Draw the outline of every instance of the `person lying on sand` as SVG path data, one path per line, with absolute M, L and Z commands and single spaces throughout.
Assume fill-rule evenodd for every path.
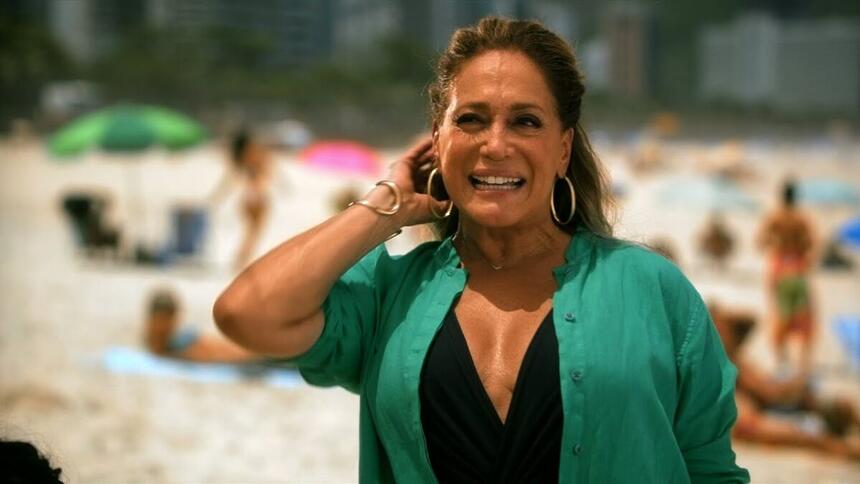
M 248 351 L 220 336 L 203 334 L 192 328 L 180 328 L 181 308 L 178 298 L 174 292 L 168 289 L 158 289 L 151 296 L 148 303 L 144 335 L 145 346 L 151 353 L 161 356 L 200 362 L 209 362 L 232 363 L 261 361 L 262 357 Z
M 808 368 L 796 373 L 792 378 L 781 380 L 772 377 L 743 355 L 743 346 L 756 323 L 755 317 L 748 313 L 728 310 L 711 303 L 708 307 L 728 356 L 738 369 L 736 396 L 738 416 L 733 432 L 733 437 L 741 440 L 792 447 L 804 447 L 860 461 L 860 412 L 850 400 L 843 398 L 824 399 L 814 394 L 809 385 Z M 776 416 L 777 411 L 812 417 L 822 423 L 818 432 L 794 421 Z

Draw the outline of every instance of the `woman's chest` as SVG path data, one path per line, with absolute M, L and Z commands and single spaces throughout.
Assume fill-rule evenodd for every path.
M 505 417 L 519 376 L 522 363 L 539 327 L 551 309 L 551 293 L 544 295 L 535 295 L 528 301 L 522 301 L 508 308 L 490 301 L 486 295 L 476 292 L 467 286 L 455 308 L 456 317 L 471 360 L 483 387 L 502 419 Z

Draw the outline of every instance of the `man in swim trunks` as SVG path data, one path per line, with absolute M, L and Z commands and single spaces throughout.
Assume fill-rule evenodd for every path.
M 809 369 L 814 332 L 813 309 L 808 278 L 812 262 L 813 239 L 811 225 L 808 219 L 796 206 L 796 185 L 791 179 L 784 183 L 782 191 L 782 206 L 767 216 L 761 227 L 758 238 L 758 243 L 768 254 L 767 282 L 775 315 L 774 344 L 777 355 L 781 362 L 786 360 L 786 344 L 789 337 L 795 334 L 799 337 L 801 345 L 801 367 Z

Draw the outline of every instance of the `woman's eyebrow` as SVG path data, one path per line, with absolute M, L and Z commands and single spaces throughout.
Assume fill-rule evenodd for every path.
M 538 104 L 526 102 L 519 102 L 511 105 L 510 108 L 513 111 L 522 111 L 531 109 L 543 113 L 544 109 Z M 458 106 L 457 110 L 466 109 L 472 109 L 478 111 L 489 111 L 490 107 L 489 103 L 475 101 L 477 102 L 469 102 Z
M 458 105 L 458 110 L 465 109 L 471 109 L 479 111 L 488 111 L 490 108 L 488 103 L 482 102 L 468 102 L 470 103 L 465 103 L 459 106 Z
M 516 103 L 511 106 L 512 110 L 516 111 L 520 111 L 532 109 L 537 111 L 544 112 L 543 108 L 537 104 L 531 103 Z

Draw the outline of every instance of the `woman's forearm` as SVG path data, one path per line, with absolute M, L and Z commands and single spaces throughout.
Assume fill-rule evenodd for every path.
M 238 276 L 217 299 L 213 310 L 215 321 L 223 333 L 241 345 L 255 352 L 281 356 L 291 356 L 309 348 L 320 334 L 324 322 L 320 310 L 323 302 L 337 279 L 350 267 L 402 226 L 399 215 L 383 216 L 366 207 L 355 205 L 321 224 L 281 244 L 253 263 Z M 375 205 L 389 208 L 393 203 L 393 195 L 386 187 L 377 187 L 365 197 Z

